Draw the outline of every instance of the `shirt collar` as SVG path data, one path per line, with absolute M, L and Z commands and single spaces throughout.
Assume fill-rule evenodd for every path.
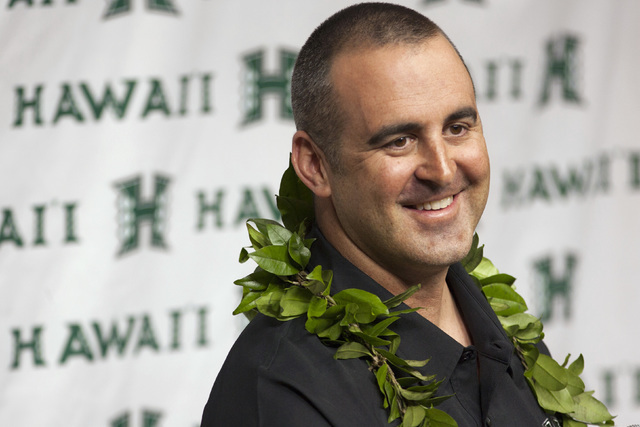
M 478 351 L 483 355 L 508 365 L 512 352 L 512 347 L 508 338 L 497 317 L 479 288 L 473 280 L 466 272 L 461 264 L 457 263 L 450 267 L 447 277 L 447 282 L 463 316 L 467 328 Z

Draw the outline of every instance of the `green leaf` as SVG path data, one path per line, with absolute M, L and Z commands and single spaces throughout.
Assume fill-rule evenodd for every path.
M 281 314 L 286 317 L 295 316 L 299 316 L 307 312 L 312 295 L 309 291 L 297 286 L 292 286 L 285 291 L 280 303 L 282 309 Z
M 435 379 L 435 375 L 424 375 L 410 365 L 414 364 L 421 364 L 420 366 L 426 364 L 429 360 L 423 361 L 410 361 L 399 358 L 399 357 L 383 348 L 377 348 L 376 350 L 388 360 L 388 362 L 405 372 L 423 381 L 431 381 Z
M 478 247 L 479 241 L 479 237 L 476 232 L 473 237 L 472 244 L 470 249 L 468 253 L 461 261 L 462 265 L 469 274 L 478 266 L 481 261 L 483 257 L 483 246 Z
M 580 354 L 578 358 L 573 362 L 569 365 L 568 370 L 576 375 L 581 375 L 584 369 L 584 359 L 582 354 Z M 568 357 L 571 355 L 567 356 Z
M 426 412 L 424 407 L 412 405 L 408 406 L 404 414 L 402 426 L 405 427 L 416 427 L 420 426 L 423 422 L 426 416 Z
M 405 389 L 414 393 L 418 393 L 421 397 L 418 399 L 410 399 L 414 402 L 418 402 L 422 405 L 422 402 L 429 402 L 433 396 L 433 395 L 438 389 L 439 382 L 433 382 L 426 385 L 412 386 Z
M 288 244 L 288 251 L 291 258 L 303 269 L 305 268 L 311 256 L 311 252 L 304 244 L 302 240 L 299 235 L 294 233 L 290 237 Z
M 246 262 L 249 259 L 248 252 L 245 247 L 242 247 L 239 256 L 239 262 L 242 263 Z
M 350 330 L 351 333 L 360 338 L 365 342 L 373 346 L 385 346 L 390 344 L 390 341 L 374 336 L 372 336 L 360 331 L 352 331 Z
M 267 236 L 257 230 L 250 225 L 248 220 L 246 225 L 251 243 L 253 248 L 256 250 L 260 249 L 271 244 Z
M 269 239 L 273 245 L 284 245 L 288 243 L 293 233 L 284 227 L 279 224 L 268 223 L 266 226 L 267 235 Z
M 307 276 L 307 279 L 320 282 L 326 287 L 324 291 L 321 292 L 325 295 L 328 295 L 332 281 L 333 277 L 333 272 L 330 270 L 323 270 L 321 266 L 317 265 Z
M 533 379 L 543 387 L 552 391 L 558 391 L 566 388 L 568 381 L 568 375 L 565 369 L 560 366 L 554 359 L 544 354 L 540 354 L 536 362 L 532 368 Z
M 543 337 L 542 329 L 542 325 L 540 321 L 530 324 L 528 328 L 521 330 L 517 331 L 514 335 L 518 342 L 522 343 L 526 342 L 535 343 L 539 342 Z
M 485 295 L 492 306 L 497 305 L 506 307 L 495 311 L 497 315 L 507 316 L 512 314 L 525 312 L 527 310 L 527 306 L 523 298 L 509 285 L 502 283 L 494 283 L 482 287 L 482 291 Z
M 508 326 L 515 325 L 520 329 L 527 329 L 536 324 L 541 322 L 538 318 L 527 313 L 517 313 L 509 316 L 497 316 L 504 329 Z
M 337 359 L 351 359 L 363 357 L 373 357 L 372 353 L 363 345 L 357 342 L 346 342 L 337 349 L 334 358 Z
M 420 289 L 421 285 L 419 284 L 411 287 L 404 292 L 389 299 L 383 302 L 386 306 L 390 309 L 397 307 L 417 291 Z
M 269 227 L 274 226 L 278 228 L 284 228 L 281 224 L 274 220 L 262 218 L 251 218 L 247 221 L 252 222 L 256 225 L 259 232 L 266 236 L 269 236 Z M 271 244 L 275 244 L 275 242 L 271 242 Z
M 346 306 L 351 304 L 351 309 L 356 321 L 363 324 L 370 323 L 377 318 L 378 315 L 388 314 L 388 309 L 376 295 L 357 288 L 350 288 L 338 292 L 333 298 L 338 304 Z
M 427 399 L 434 393 L 431 391 L 415 391 L 408 389 L 399 388 L 399 393 L 406 399 L 412 401 L 418 401 Z
M 538 349 L 534 346 L 530 346 L 530 348 L 523 348 L 523 355 L 526 365 L 529 369 L 525 372 L 525 376 L 531 376 L 531 367 L 533 367 L 537 360 L 540 354 Z
M 382 348 L 378 348 L 377 351 L 383 356 L 393 365 L 400 368 L 405 367 L 409 368 L 409 366 L 405 361 L 405 360 L 389 352 Z
M 393 345 L 394 340 L 399 339 L 399 335 L 391 329 L 387 328 L 379 334 L 377 335 L 391 341 L 392 343 L 389 345 Z
M 441 410 L 434 408 L 426 409 L 426 417 L 429 421 L 429 427 L 458 427 L 457 422 L 449 415 L 445 412 Z
M 343 328 L 339 322 L 337 322 L 317 333 L 320 338 L 325 338 L 334 341 L 338 340 L 342 334 Z
M 385 383 L 385 390 L 392 397 L 392 401 L 390 407 L 390 414 L 388 420 L 390 422 L 400 417 L 400 409 L 398 403 L 398 397 L 394 389 L 389 383 Z
M 234 284 L 248 288 L 254 290 L 263 290 L 267 288 L 271 281 L 272 281 L 276 278 L 273 274 L 268 272 L 261 269 L 256 269 L 254 272 L 248 275 L 241 279 L 234 281 Z
M 260 292 L 249 292 L 244 295 L 240 303 L 233 312 L 233 316 L 238 314 L 243 313 L 256 308 L 256 304 L 255 301 L 263 294 Z
M 485 279 L 485 278 L 499 274 L 498 270 L 488 258 L 482 258 L 481 262 L 477 266 L 470 274 L 479 279 L 480 280 Z
M 345 306 L 335 305 L 330 307 L 326 310 L 326 312 L 320 317 L 323 319 L 334 321 L 340 320 L 344 315 L 345 310 Z
M 562 420 L 562 426 L 565 427 L 586 427 L 588 426 L 584 423 L 577 421 L 576 421 L 565 415 L 563 415 Z
M 318 317 L 322 315 L 326 312 L 327 306 L 327 300 L 316 296 L 314 296 L 310 301 L 308 310 L 307 315 L 309 318 Z
M 304 239 L 303 240 L 304 244 L 307 248 L 311 249 L 311 247 L 313 243 L 317 239 L 313 238 L 306 238 Z M 298 235 L 303 236 L 305 235 L 305 233 L 303 229 L 302 229 L 304 227 L 301 227 L 301 228 L 298 232 Z
M 512 276 L 507 274 L 498 274 L 488 277 L 481 280 L 480 281 L 481 286 L 484 286 L 496 283 L 500 283 L 512 286 L 516 279 Z
M 421 381 L 417 378 L 410 376 L 408 377 L 402 377 L 396 378 L 397 383 L 402 387 L 407 388 L 411 387 L 420 382 Z
M 508 337 L 512 338 L 518 330 L 518 326 L 516 325 L 510 325 L 508 326 L 502 325 L 504 329 L 508 336 Z
M 538 318 L 527 313 L 517 313 L 509 316 L 503 316 L 499 315 L 498 317 L 503 327 L 508 333 L 511 336 L 515 336 L 521 340 L 537 340 L 540 336 L 542 332 L 542 324 Z
M 286 276 L 293 275 L 299 272 L 301 269 L 293 265 L 289 257 L 287 246 L 266 246 L 248 255 L 252 259 L 264 270 L 279 276 Z
M 538 383 L 534 381 L 533 385 L 539 404 L 545 409 L 557 412 L 565 413 L 569 413 L 573 411 L 574 403 L 573 399 L 569 392 L 566 388 L 561 390 L 553 391 L 543 387 Z
M 283 223 L 289 230 L 296 230 L 305 220 L 312 224 L 315 215 L 314 214 L 313 193 L 304 185 L 295 172 L 290 159 L 288 168 L 284 173 L 281 180 L 279 191 L 279 195 L 276 197 L 277 205 L 281 215 Z
M 372 325 L 368 325 L 363 327 L 363 331 L 369 335 L 374 336 L 380 336 L 384 332 L 385 332 L 390 325 L 399 319 L 399 317 L 390 317 Z
M 340 336 L 342 329 L 340 325 L 340 321 L 344 315 L 344 307 L 340 306 L 330 306 L 320 317 L 308 318 L 305 324 L 305 327 L 310 333 L 315 334 L 322 338 L 328 338 L 330 333 L 332 338 L 335 331 L 326 331 L 336 325 L 337 325 L 338 333 L 337 337 L 331 339 L 336 339 Z
M 417 367 L 422 367 L 426 365 L 431 359 L 429 358 L 430 359 L 416 360 L 408 359 L 404 359 L 404 362 L 408 365 L 406 366 Z
M 328 295 L 327 289 L 327 285 L 319 281 L 315 280 L 307 280 L 303 282 L 302 281 L 301 285 L 308 289 L 313 295 Z
M 404 310 L 395 310 L 392 312 L 390 312 L 390 315 L 394 315 L 394 316 L 406 314 L 415 312 L 421 309 L 421 307 L 415 307 L 417 308 L 412 308 Z
M 344 306 L 345 310 L 345 315 L 341 321 L 340 324 L 346 328 L 350 325 L 356 323 L 360 323 L 356 320 L 356 316 L 360 310 L 358 304 L 353 303 L 349 303 Z M 364 312 L 366 313 L 366 309 Z
M 384 393 L 384 384 L 387 380 L 387 375 L 389 367 L 386 363 L 383 363 L 375 372 L 376 377 L 379 389 Z
M 612 415 L 608 411 L 604 404 L 592 396 L 592 392 L 586 392 L 574 397 L 575 405 L 575 411 L 570 414 L 575 420 L 591 424 L 602 423 L 613 419 Z
M 268 316 L 276 318 L 281 318 L 280 313 L 280 300 L 284 294 L 284 290 L 279 286 L 274 284 L 270 284 L 267 290 L 263 291 L 261 296 L 256 300 L 256 308 L 262 313 Z
M 454 396 L 454 394 L 450 394 L 452 395 L 436 396 L 432 397 L 424 401 L 420 402 L 423 405 L 429 407 L 436 406 L 450 398 Z M 441 381 L 437 382 L 438 387 L 442 382 L 443 381 Z
M 317 335 L 322 331 L 330 327 L 334 322 L 330 320 L 318 318 L 319 317 L 308 317 L 305 323 L 305 328 L 309 333 Z
M 432 395 L 436 390 L 437 392 L 437 387 L 438 383 L 434 382 L 433 382 L 426 385 L 415 385 L 407 387 L 408 390 L 418 392 L 428 392 Z
M 308 204 L 298 199 L 278 195 L 276 198 L 277 207 L 281 214 L 283 222 L 287 228 L 293 230 L 302 228 L 306 231 L 311 223 L 313 222 L 314 215 L 312 213 L 311 218 L 302 213 L 308 210 Z
M 579 376 L 569 370 L 566 370 L 568 378 L 567 388 L 570 393 L 574 397 L 584 392 L 585 388 L 585 384 Z
M 492 309 L 495 313 L 501 312 L 505 312 L 506 313 L 511 308 L 509 304 L 504 302 L 503 300 L 493 300 L 487 299 L 488 303 L 489 302 Z
M 401 342 L 401 337 L 398 335 L 397 335 L 391 339 L 391 344 L 389 347 L 389 351 L 391 354 L 395 354 L 397 351 Z

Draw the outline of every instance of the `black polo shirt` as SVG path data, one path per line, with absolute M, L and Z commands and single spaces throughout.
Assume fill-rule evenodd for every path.
M 382 406 L 382 397 L 365 360 L 334 360 L 335 349 L 322 344 L 318 338 L 304 330 L 304 319 L 282 322 L 259 314 L 245 329 L 231 350 L 215 382 L 202 418 L 202 427 L 217 426 L 345 426 L 387 426 L 388 413 Z M 455 394 L 437 407 L 455 418 L 459 426 L 534 427 L 555 425 L 538 405 L 523 376 L 523 367 L 496 316 L 482 294 L 461 266 L 457 264 L 450 267 L 447 283 L 459 307 L 474 345 L 466 348 L 417 313 L 403 315 L 391 328 L 403 337 L 397 355 L 405 359 L 432 359 L 421 371 L 426 374 L 435 374 L 444 381 L 438 389 L 438 395 Z M 393 296 L 340 255 L 317 230 L 313 230 L 316 241 L 313 245 L 310 269 L 319 264 L 334 271 L 332 294 L 346 288 L 356 287 L 378 295 L 383 301 Z

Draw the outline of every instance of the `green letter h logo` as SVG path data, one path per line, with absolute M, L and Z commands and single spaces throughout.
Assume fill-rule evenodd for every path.
M 167 216 L 167 201 L 166 190 L 170 181 L 167 177 L 156 175 L 154 195 L 151 200 L 142 201 L 140 196 L 141 176 L 115 185 L 119 191 L 118 206 L 118 216 L 119 234 L 122 245 L 118 254 L 121 255 L 137 248 L 139 244 L 139 229 L 142 222 L 148 220 L 151 224 L 151 245 L 155 247 L 166 248 L 163 235 Z
M 246 68 L 245 80 L 244 113 L 245 114 L 243 124 L 247 124 L 258 120 L 262 118 L 263 96 L 267 93 L 274 93 L 280 96 L 280 117 L 287 119 L 293 119 L 290 95 L 291 77 L 295 60 L 297 55 L 291 51 L 280 50 L 280 62 L 281 66 L 279 73 L 273 74 L 265 74 L 263 70 L 263 62 L 264 52 L 260 51 L 253 54 L 248 55 L 243 58 Z
M 577 87 L 577 74 L 578 70 L 577 53 L 579 45 L 579 39 L 572 36 L 567 36 L 556 39 L 549 40 L 546 47 L 547 59 L 546 73 L 544 77 L 544 83 L 540 99 L 540 104 L 544 105 L 548 103 L 551 96 L 551 89 L 554 82 L 559 83 L 562 89 L 562 97 L 565 101 L 580 104 L 581 102 Z
M 564 301 L 564 318 L 568 320 L 571 316 L 571 308 L 572 286 L 576 264 L 577 264 L 577 257 L 573 254 L 569 253 L 564 256 L 565 271 L 563 276 L 554 276 L 552 269 L 552 261 L 551 257 L 543 258 L 535 263 L 535 268 L 539 274 L 542 290 L 541 288 L 544 304 L 543 311 L 541 315 L 541 320 L 546 321 L 552 317 L 553 309 L 553 303 L 556 298 L 562 298 Z

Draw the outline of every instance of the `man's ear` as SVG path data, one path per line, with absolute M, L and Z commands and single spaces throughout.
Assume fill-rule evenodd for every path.
M 298 131 L 293 135 L 292 146 L 292 164 L 298 176 L 305 185 L 318 197 L 328 197 L 332 194 L 327 174 L 327 165 L 326 160 L 322 151 L 315 143 L 307 132 L 303 131 Z

